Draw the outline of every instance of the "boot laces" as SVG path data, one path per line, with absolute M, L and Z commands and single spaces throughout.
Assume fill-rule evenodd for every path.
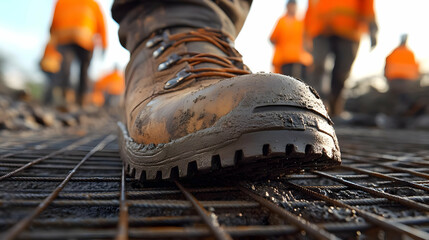
M 158 71 L 163 71 L 176 64 L 187 62 L 188 67 L 178 72 L 174 78 L 166 82 L 164 89 L 170 89 L 175 87 L 184 82 L 194 79 L 205 77 L 220 77 L 229 78 L 251 73 L 248 67 L 243 64 L 242 57 L 234 47 L 229 37 L 220 31 L 211 29 L 204 28 L 193 31 L 169 35 L 165 31 L 162 36 L 158 35 L 149 40 L 146 44 L 147 47 L 152 47 L 160 45 L 153 53 L 154 58 L 161 57 L 166 49 L 173 47 L 189 42 L 208 42 L 212 44 L 222 51 L 227 56 L 221 56 L 210 53 L 186 52 L 175 53 L 169 56 L 166 61 L 162 62 L 158 67 Z M 204 63 L 212 63 L 221 67 L 204 67 L 196 68 L 195 66 Z

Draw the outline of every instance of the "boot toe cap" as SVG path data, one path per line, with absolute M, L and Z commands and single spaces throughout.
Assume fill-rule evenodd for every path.
M 262 125 L 272 124 L 271 118 L 276 114 L 285 110 L 307 110 L 324 117 L 330 122 L 326 109 L 316 91 L 304 83 L 291 77 L 278 74 L 264 73 L 260 73 L 241 76 L 220 81 L 207 86 L 188 88 L 155 97 L 139 110 L 135 118 L 128 122 L 130 136 L 138 143 L 165 143 L 192 133 L 217 126 L 218 131 L 225 131 L 227 126 L 242 126 L 246 125 L 256 127 L 260 124 L 261 119 L 267 123 Z M 246 127 L 237 127 L 241 129 Z

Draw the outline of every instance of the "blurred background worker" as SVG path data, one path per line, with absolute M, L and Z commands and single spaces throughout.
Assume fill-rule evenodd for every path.
M 100 107 L 104 105 L 104 104 L 109 107 L 115 107 L 119 106 L 120 98 L 123 93 L 125 89 L 125 85 L 123 73 L 119 70 L 118 66 L 115 66 L 114 70 L 110 73 L 100 78 L 95 84 L 93 93 L 92 100 L 95 105 Z
M 274 43 L 275 49 L 272 62 L 274 67 L 274 72 L 295 77 L 301 79 L 306 79 L 306 67 L 312 63 L 312 56 L 304 50 L 304 22 L 296 18 L 297 5 L 296 0 L 289 0 L 286 5 L 286 13 L 278 20 L 274 30 L 271 35 L 270 40 L 273 45 Z
M 409 110 L 414 101 L 411 92 L 414 92 L 418 86 L 418 79 L 420 78 L 419 65 L 416 60 L 414 54 L 407 46 L 408 35 L 405 34 L 401 36 L 400 45 L 391 52 L 386 59 L 385 71 L 384 73 L 389 85 L 389 95 L 392 107 L 395 115 L 402 114 Z
M 100 45 L 103 49 L 103 54 L 107 46 L 106 30 L 104 18 L 99 6 L 94 0 L 58 0 L 55 10 L 50 31 L 53 38 L 57 40 L 59 52 L 63 55 L 63 59 L 61 67 L 60 78 L 62 82 L 63 93 L 65 98 L 70 87 L 70 68 L 73 60 L 77 59 L 80 66 L 80 74 L 77 92 L 77 100 L 79 105 L 83 105 L 83 99 L 88 87 L 88 71 L 95 45 Z
M 371 48 L 375 47 L 376 41 L 377 26 L 375 22 L 375 16 L 373 6 L 373 0 L 309 0 L 308 7 L 305 19 L 305 25 L 307 33 L 313 40 L 313 47 L 314 69 L 309 80 L 309 84 L 313 86 L 321 95 L 324 100 L 328 102 L 328 107 L 331 115 L 335 116 L 341 113 L 343 109 L 342 91 L 344 87 L 345 80 L 349 77 L 351 67 L 356 57 L 359 44 L 362 33 L 369 31 L 371 39 Z M 325 71 L 325 61 L 329 53 L 333 54 L 335 58 L 334 65 L 331 76 L 331 82 L 330 93 L 327 94 L 322 91 L 322 81 Z
M 47 81 L 45 86 L 44 96 L 44 100 L 43 98 L 45 104 L 52 104 L 54 93 L 54 89 L 58 84 L 58 77 L 56 76 L 60 70 L 62 59 L 61 54 L 57 51 L 55 41 L 51 38 L 47 44 L 45 49 L 44 54 L 40 62 L 40 66 L 41 70 L 45 73 L 47 77 Z

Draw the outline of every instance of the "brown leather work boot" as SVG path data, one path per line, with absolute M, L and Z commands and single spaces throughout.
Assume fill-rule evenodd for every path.
M 154 34 L 134 51 L 126 72 L 126 88 L 125 99 L 126 125 L 119 123 L 122 132 L 121 147 L 121 154 L 128 172 L 137 179 L 149 180 L 191 176 L 203 173 L 228 174 L 238 176 L 263 176 L 287 173 L 306 168 L 320 169 L 340 164 L 340 153 L 334 129 L 321 100 L 314 90 L 302 82 L 287 76 L 275 74 L 252 74 L 242 62 L 240 54 L 235 50 L 229 37 L 217 30 L 207 29 L 187 29 L 173 28 Z

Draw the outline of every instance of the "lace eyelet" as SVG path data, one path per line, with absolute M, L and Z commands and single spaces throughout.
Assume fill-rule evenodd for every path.
M 159 63 L 158 70 L 158 71 L 162 71 L 167 69 L 172 65 L 180 60 L 182 57 L 174 53 L 175 54 L 170 55 L 168 59 L 166 59 L 168 60 L 164 62 L 160 64 Z
M 226 41 L 229 45 L 231 48 L 235 48 L 235 45 L 234 40 L 233 42 L 230 38 L 226 37 Z
M 159 35 L 158 35 L 156 36 L 155 36 L 147 41 L 145 46 L 148 48 L 151 48 L 158 44 L 162 41 L 163 41 L 163 36 Z
M 153 52 L 153 56 L 155 59 L 159 57 L 163 52 L 171 46 L 172 46 L 172 43 L 171 42 L 167 43 L 166 42 L 162 42 L 160 47 Z
M 168 42 L 169 40 L 169 32 L 167 31 L 163 31 L 163 32 L 156 35 L 152 38 L 147 41 L 145 46 L 148 48 L 151 48 L 157 45 L 162 42 Z
M 191 75 L 193 74 L 189 72 L 188 73 L 186 69 L 184 69 L 182 70 L 175 75 L 177 76 L 167 82 L 163 88 L 167 90 L 175 87 L 181 83 L 182 83 L 182 81 Z

